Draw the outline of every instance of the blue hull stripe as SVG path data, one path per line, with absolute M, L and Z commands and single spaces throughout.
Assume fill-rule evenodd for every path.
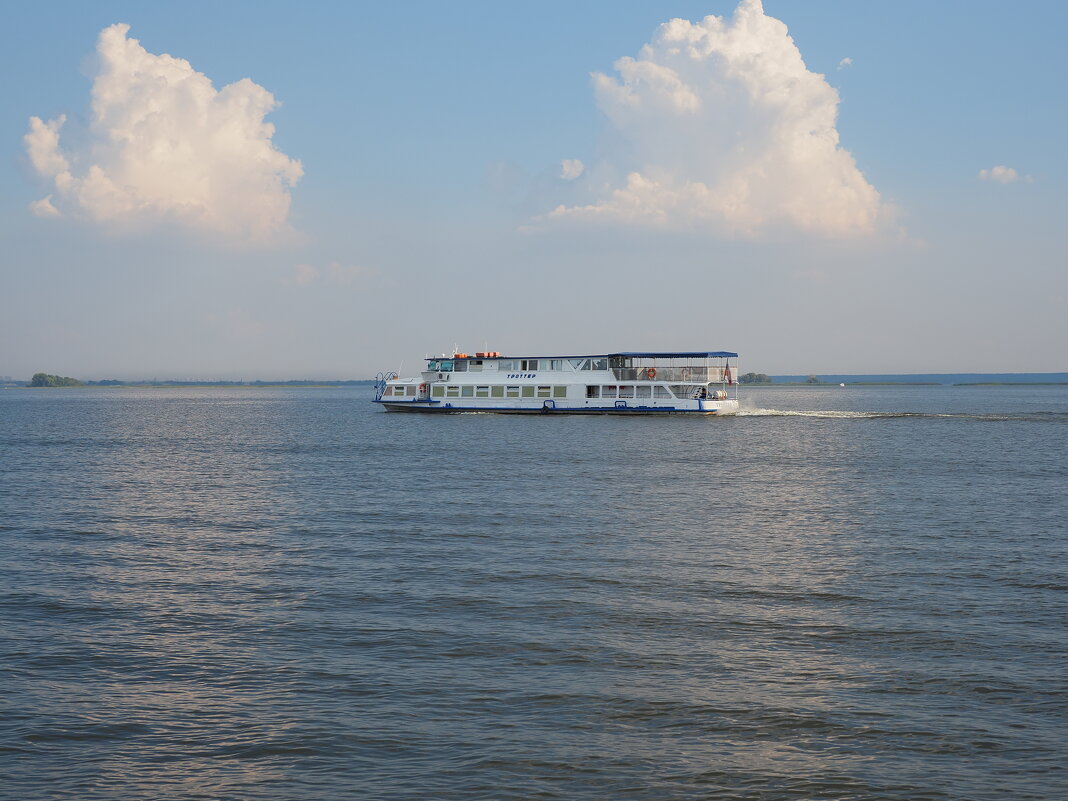
M 599 407 L 584 407 L 568 408 L 558 406 L 549 410 L 543 407 L 506 407 L 500 406 L 484 407 L 472 406 L 430 405 L 426 402 L 408 401 L 402 402 L 379 400 L 374 402 L 384 404 L 389 411 L 405 411 L 439 413 L 485 412 L 494 413 L 559 414 L 644 414 L 657 413 L 714 415 L 719 410 L 709 409 L 681 409 L 673 407 L 659 407 L 637 406 L 617 407 L 613 406 Z

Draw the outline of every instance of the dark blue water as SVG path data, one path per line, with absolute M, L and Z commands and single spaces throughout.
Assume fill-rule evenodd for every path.
M 1068 387 L 743 389 L 748 413 L 733 419 L 388 415 L 373 406 L 365 389 L 8 390 L 0 393 L 0 795 L 5 799 L 870 799 L 1047 799 L 1068 797 L 1068 632 L 1068 456 Z

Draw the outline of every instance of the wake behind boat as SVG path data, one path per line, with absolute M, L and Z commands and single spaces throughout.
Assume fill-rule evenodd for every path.
M 448 412 L 648 414 L 682 414 L 728 415 L 738 413 L 737 368 L 728 362 L 739 354 L 723 351 L 694 352 L 630 352 L 577 356 L 504 357 L 498 352 L 454 353 L 450 356 L 426 359 L 426 367 L 417 377 L 401 378 L 395 372 L 381 373 L 376 377 L 374 401 L 389 411 Z

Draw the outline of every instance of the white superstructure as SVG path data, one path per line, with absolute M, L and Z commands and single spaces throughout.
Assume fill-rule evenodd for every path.
M 459 353 L 426 360 L 426 367 L 417 377 L 399 378 L 396 373 L 380 374 L 375 384 L 375 401 L 391 411 L 535 413 L 600 413 L 629 414 L 662 413 L 731 414 L 737 413 L 737 368 L 728 362 L 738 354 L 724 351 L 691 352 L 619 353 L 581 356 L 507 357 L 497 352 Z

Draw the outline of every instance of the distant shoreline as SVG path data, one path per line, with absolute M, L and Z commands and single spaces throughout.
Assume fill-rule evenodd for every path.
M 32 387 L 27 381 L 10 382 L 0 385 L 0 388 L 11 389 L 19 388 L 40 389 L 120 389 L 124 388 L 149 389 L 227 388 L 237 389 L 258 388 L 342 388 L 374 385 L 374 379 L 330 381 L 287 381 L 269 382 L 263 381 L 241 382 L 228 381 L 210 382 L 188 382 L 170 381 L 148 382 L 128 382 L 108 380 L 83 382 L 77 385 L 64 386 Z
M 1068 386 L 1068 381 L 998 382 L 994 381 L 978 382 L 956 382 L 952 383 L 930 382 L 882 381 L 875 382 L 853 381 L 844 382 L 822 382 L 818 383 L 792 382 L 744 383 L 738 385 L 743 388 L 833 388 L 840 388 L 843 384 L 847 387 L 935 387 L 940 386 L 949 387 L 1046 386 Z
M 832 374 L 815 375 L 816 383 L 806 376 L 790 375 L 766 376 L 771 380 L 766 382 L 737 382 L 740 388 L 776 388 L 780 387 L 837 388 L 843 384 L 848 387 L 921 387 L 944 386 L 968 387 L 1027 386 L 1068 386 L 1068 372 L 1015 373 L 993 374 L 971 373 L 915 374 Z M 340 388 L 373 386 L 374 379 L 323 380 L 235 381 L 230 380 L 210 381 L 152 380 L 129 381 L 112 379 L 82 381 L 79 385 L 38 387 L 50 389 L 108 388 L 172 389 L 191 388 Z M 29 387 L 30 381 L 6 378 L 0 384 L 0 390 Z

